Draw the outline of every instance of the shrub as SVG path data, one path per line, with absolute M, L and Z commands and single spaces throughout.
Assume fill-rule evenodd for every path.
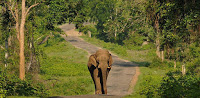
M 168 61 L 163 61 L 162 63 L 162 60 L 160 58 L 156 57 L 154 59 L 153 57 L 152 63 L 148 66 L 151 68 L 161 68 L 159 69 L 169 68 L 173 67 L 173 63 Z
M 48 92 L 47 91 L 42 84 L 38 83 L 39 84 L 32 84 L 34 83 L 30 80 L 23 80 L 23 81 L 19 79 L 16 75 L 11 75 L 7 74 L 5 70 L 0 72 L 0 95 L 4 97 L 5 95 L 8 96 L 37 96 L 44 97 L 48 95 Z
M 174 72 L 169 71 L 165 76 L 166 77 L 160 78 L 160 76 L 155 76 L 151 74 L 145 75 L 143 80 L 144 80 L 140 85 L 139 94 L 144 95 L 148 98 L 156 97 L 167 98 L 196 98 L 200 96 L 200 92 L 199 94 L 200 88 L 200 77 L 199 77 L 194 74 L 188 73 L 185 75 L 181 75 L 183 74 L 179 71 L 172 71 Z
M 127 46 L 129 49 L 134 46 L 141 46 L 145 38 L 145 37 L 142 36 L 136 33 L 132 35 L 127 39 L 122 42 L 126 45 L 124 46 Z M 130 46 L 131 46 L 132 47 L 130 47 Z
M 3 89 L 1 85 L 0 88 L 0 98 L 5 98 L 6 96 L 6 90 Z
M 162 66 L 162 62 L 160 58 L 156 57 L 154 58 L 153 58 L 152 62 L 149 66 L 150 68 L 157 67 L 161 67 Z
M 163 79 L 161 83 L 161 85 L 159 89 L 159 92 L 160 96 L 166 98 L 166 97 L 173 98 L 196 98 L 200 96 L 200 92 L 199 94 L 200 88 L 200 78 L 196 76 L 193 74 L 181 75 L 181 72 L 177 71 L 175 72 L 168 72 L 164 78 Z
M 157 76 L 150 74 L 146 75 L 145 75 L 143 79 L 144 80 L 140 85 L 141 87 L 139 91 L 139 94 L 144 95 L 148 98 L 157 97 L 158 97 L 158 88 L 160 87 L 160 83 L 162 78 L 159 77 L 161 76 Z
M 192 43 L 194 44 L 191 44 L 189 48 L 190 52 L 190 55 L 194 58 L 200 57 L 200 46 L 199 48 L 197 43 Z
M 78 29 L 80 30 L 80 31 L 86 34 L 87 34 L 88 30 L 89 31 L 93 34 L 97 32 L 97 30 L 94 25 L 87 25 L 85 26 L 84 26 Z
M 196 74 L 200 77 L 200 58 L 195 58 L 194 60 L 188 63 L 187 64 L 189 73 L 190 72 Z

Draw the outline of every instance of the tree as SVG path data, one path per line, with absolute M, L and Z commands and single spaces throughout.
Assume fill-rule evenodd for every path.
M 1 44 L 5 43 L 5 48 L 2 46 L 1 45 L 2 50 L 6 51 L 5 52 L 5 60 L 4 58 L 5 67 L 9 66 L 8 65 L 7 63 L 8 55 L 8 44 L 9 30 L 8 32 L 9 27 L 10 17 L 8 13 L 8 8 L 3 4 L 2 3 L 1 9 L 2 9 L 0 13 L 1 13 L 1 17 L 0 15 L 1 19 L 0 18 L 1 25 L 0 23 L 1 36 L 2 40 L 0 41 L 0 45 Z
M 194 42 L 199 42 L 199 33 L 198 35 L 199 29 L 199 22 L 200 18 L 199 9 L 200 4 L 198 0 L 193 0 L 191 1 L 187 0 L 181 1 L 183 0 L 177 0 L 173 1 L 169 0 L 148 0 L 148 1 L 146 9 L 146 14 L 149 21 L 148 21 L 154 28 L 157 33 L 156 39 L 157 51 L 158 58 L 160 54 L 159 51 L 160 50 L 164 51 L 164 49 L 166 50 L 167 58 L 171 60 L 174 60 L 176 66 L 176 60 L 178 60 L 182 62 L 186 62 L 186 57 L 189 57 L 185 54 L 184 54 L 190 44 Z
M 89 2 L 93 11 L 90 14 L 90 19 L 96 23 L 97 23 L 97 27 L 96 25 L 99 35 L 100 39 L 102 39 L 106 41 L 112 42 L 120 44 L 123 44 L 123 40 L 128 36 L 128 32 L 130 32 L 133 25 L 134 19 L 131 11 L 133 10 L 132 7 L 133 2 L 128 0 L 108 0 L 100 1 L 96 0 L 98 1 L 93 1 Z
M 24 80 L 25 76 L 25 63 L 24 48 L 24 28 L 26 20 L 26 18 L 31 8 L 32 8 L 38 5 L 39 3 L 34 2 L 36 3 L 32 5 L 26 9 L 26 0 L 22 0 L 21 3 L 21 14 L 20 14 L 19 10 L 18 3 L 20 3 L 19 1 L 15 2 L 15 1 L 10 0 L 6 2 L 8 3 L 7 4 L 11 12 L 11 13 L 15 20 L 16 24 L 16 30 L 19 42 L 20 47 L 20 51 L 19 53 L 20 59 L 19 74 L 19 78 L 22 80 Z M 13 6 L 15 6 L 14 11 L 13 10 Z M 19 23 L 19 19 L 21 20 Z M 21 16 L 21 19 L 20 17 Z
M 152 25 L 156 33 L 156 53 L 159 58 L 161 57 L 160 46 L 160 41 L 161 31 L 162 31 L 160 27 L 161 27 L 160 20 L 161 22 L 161 15 L 160 10 L 161 12 L 160 7 L 160 2 L 157 0 L 149 0 L 146 5 L 147 5 L 146 10 L 146 15 L 148 22 L 149 20 L 150 25 Z

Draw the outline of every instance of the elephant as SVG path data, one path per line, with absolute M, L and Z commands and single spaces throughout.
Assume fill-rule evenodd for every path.
M 106 87 L 107 78 L 113 62 L 112 55 L 108 52 L 109 51 L 104 49 L 100 49 L 96 51 L 97 52 L 93 54 L 89 57 L 88 66 L 88 70 L 89 70 L 95 86 L 95 94 L 107 94 L 107 85 Z

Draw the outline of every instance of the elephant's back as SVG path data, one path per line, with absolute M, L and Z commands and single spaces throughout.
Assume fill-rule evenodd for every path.
M 105 49 L 100 49 L 96 51 L 96 55 L 102 55 L 103 54 L 104 55 L 109 54 L 109 51 Z

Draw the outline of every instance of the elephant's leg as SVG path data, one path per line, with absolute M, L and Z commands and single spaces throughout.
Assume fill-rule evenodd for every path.
M 96 67 L 88 67 L 88 71 L 89 70 L 94 84 L 95 88 L 95 93 L 96 95 L 96 90 L 97 86 L 96 88 L 95 78 L 96 78 L 94 74 L 95 70 L 94 72 L 95 68 Z
M 94 77 L 93 73 L 94 69 L 88 67 L 89 70 L 94 84 L 95 88 L 96 91 L 96 85 L 95 84 Z
M 94 67 L 89 67 L 91 68 L 88 67 L 89 70 L 95 86 L 95 94 L 102 94 L 102 92 L 101 89 L 102 91 L 100 81 L 99 73 L 98 69 Z
M 97 68 L 95 69 L 94 69 L 93 73 L 95 86 L 95 94 L 102 94 L 101 86 L 99 74 L 98 68 Z

